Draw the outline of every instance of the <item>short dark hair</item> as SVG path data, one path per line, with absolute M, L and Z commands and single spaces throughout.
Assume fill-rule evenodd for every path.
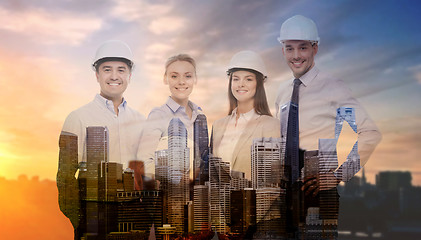
M 132 70 L 133 66 L 133 62 L 125 58 L 115 57 L 105 57 L 107 58 L 102 58 L 96 61 L 93 65 L 94 69 L 95 67 L 96 72 L 98 72 L 99 68 L 100 65 L 105 62 L 112 61 L 119 61 L 127 64 L 129 68 L 130 72 Z
M 263 85 L 265 78 L 262 73 L 259 72 L 252 69 L 236 68 L 229 70 L 229 80 L 228 93 L 229 103 L 230 103 L 228 115 L 230 115 L 234 109 L 238 106 L 238 104 L 237 100 L 232 93 L 231 87 L 232 85 L 232 76 L 234 72 L 243 70 L 244 71 L 253 72 L 256 76 L 256 92 L 254 96 L 254 109 L 257 114 L 261 115 L 265 115 L 272 116 L 269 109 L 265 92 L 264 85 Z

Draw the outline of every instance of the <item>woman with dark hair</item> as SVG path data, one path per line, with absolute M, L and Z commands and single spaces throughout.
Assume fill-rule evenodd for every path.
M 280 134 L 280 124 L 278 120 L 272 117 L 267 102 L 264 86 L 264 82 L 266 78 L 266 69 L 262 59 L 258 54 L 252 51 L 241 51 L 234 55 L 231 60 L 227 71 L 229 79 L 228 95 L 230 103 L 230 108 L 227 116 L 215 122 L 213 126 L 212 139 L 212 152 L 213 156 L 222 158 L 222 161 L 230 162 L 231 171 L 244 172 L 247 179 L 251 180 L 251 147 L 253 143 L 253 139 L 260 138 L 279 138 Z

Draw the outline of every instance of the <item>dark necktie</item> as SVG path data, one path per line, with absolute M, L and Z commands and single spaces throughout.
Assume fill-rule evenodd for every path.
M 302 82 L 298 79 L 294 79 L 293 93 L 291 99 L 289 112 L 288 117 L 287 133 L 286 142 L 285 165 L 291 167 L 289 178 L 292 184 L 298 180 L 300 171 L 299 166 L 299 129 L 298 106 L 299 100 L 298 96 L 299 92 L 299 87 Z

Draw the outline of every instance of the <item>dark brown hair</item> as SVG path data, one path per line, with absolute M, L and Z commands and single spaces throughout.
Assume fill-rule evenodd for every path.
M 231 87 L 232 83 L 232 76 L 234 72 L 243 70 L 244 71 L 253 72 L 256 76 L 256 92 L 254 96 L 254 109 L 257 114 L 261 115 L 265 115 L 272 116 L 269 109 L 265 92 L 264 86 L 263 84 L 265 79 L 263 75 L 263 74 L 252 69 L 236 68 L 229 70 L 229 77 L 228 96 L 230 104 L 229 109 L 228 115 L 230 115 L 234 109 L 238 106 L 238 104 L 237 100 L 232 93 Z

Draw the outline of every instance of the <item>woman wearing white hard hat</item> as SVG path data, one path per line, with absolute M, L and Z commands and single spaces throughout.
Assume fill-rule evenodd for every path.
M 146 125 L 142 133 L 137 158 L 143 162 L 145 166 L 145 173 L 146 179 L 151 180 L 156 177 L 155 170 L 155 152 L 161 150 L 168 149 L 168 131 L 170 122 L 184 126 L 187 131 L 187 146 L 190 150 L 190 163 L 186 166 L 193 166 L 193 125 L 198 118 L 206 122 L 206 118 L 203 114 L 200 107 L 189 100 L 189 97 L 197 81 L 196 72 L 196 64 L 194 59 L 190 56 L 186 54 L 179 54 L 168 58 L 165 67 L 165 72 L 163 78 L 164 84 L 169 85 L 170 95 L 167 99 L 166 103 L 159 107 L 154 108 L 149 114 Z M 193 179 L 193 172 L 191 169 L 188 173 L 190 179 Z M 147 186 L 147 188 L 158 188 L 155 186 Z
M 260 56 L 256 53 L 252 51 L 241 51 L 234 55 L 231 60 L 227 71 L 229 79 L 228 92 L 230 106 L 228 116 L 216 121 L 213 126 L 212 134 L 213 146 L 212 153 L 214 157 L 220 157 L 225 162 L 230 162 L 230 167 L 232 171 L 243 172 L 248 180 L 251 180 L 251 147 L 254 139 L 258 138 L 279 138 L 280 134 L 280 124 L 278 120 L 272 117 L 267 102 L 264 86 L 264 82 L 266 78 L 266 68 Z M 265 140 L 270 141 L 270 139 Z

